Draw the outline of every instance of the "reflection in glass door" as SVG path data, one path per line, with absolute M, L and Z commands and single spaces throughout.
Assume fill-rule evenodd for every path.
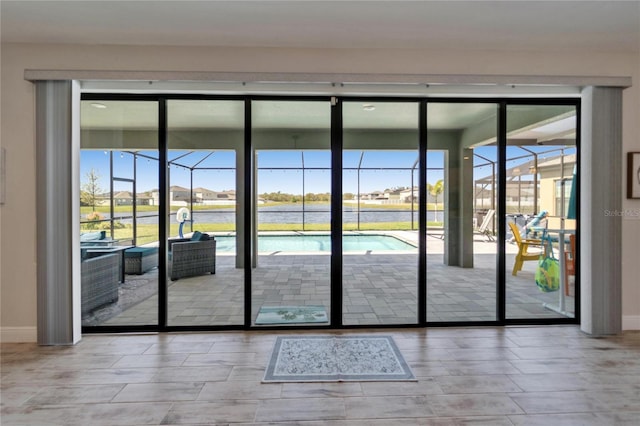
M 576 107 L 572 105 L 508 105 L 507 110 L 507 124 L 508 140 L 506 153 L 507 239 L 505 243 L 506 261 L 506 315 L 508 319 L 574 318 L 575 314 L 576 300 L 575 278 L 577 251 L 575 236 L 577 228 L 576 206 L 577 202 L 576 180 L 577 176 Z M 539 268 L 540 255 L 550 258 L 542 261 L 551 267 Z
M 427 125 L 428 167 L 442 167 L 443 173 L 432 172 L 427 174 L 429 192 L 428 207 L 432 207 L 444 219 L 427 228 L 427 322 L 462 322 L 493 321 L 497 320 L 497 267 L 498 245 L 496 228 L 497 220 L 497 176 L 498 166 L 497 128 L 498 105 L 491 103 L 444 103 L 434 102 L 427 105 Z M 437 202 L 439 193 L 442 206 Z
M 252 272 L 252 325 L 261 326 L 287 325 L 306 326 L 328 325 L 331 313 L 330 298 L 330 272 L 332 248 L 330 235 L 331 179 L 331 107 L 328 101 L 253 101 L 252 106 L 252 141 L 255 153 L 256 188 L 254 199 L 258 230 L 254 243 L 255 268 Z
M 418 246 L 418 203 L 420 192 L 418 184 L 419 159 L 418 102 L 363 102 L 349 101 L 343 103 L 343 270 L 342 274 L 343 298 L 343 323 L 347 325 L 373 324 L 417 324 Z
M 246 228 L 237 224 L 243 221 L 243 195 L 238 189 L 243 187 L 242 173 L 236 172 L 244 157 L 244 102 L 211 100 L 168 100 L 167 105 L 169 231 L 168 248 L 168 326 L 226 325 L 244 325 L 244 305 L 243 232 Z

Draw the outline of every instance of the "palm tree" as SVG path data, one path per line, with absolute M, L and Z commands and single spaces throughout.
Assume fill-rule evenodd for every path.
M 435 203 L 436 205 L 434 211 L 434 221 L 438 221 L 437 217 L 438 203 L 438 198 L 439 194 L 443 193 L 444 189 L 444 183 L 443 179 L 439 179 L 434 185 L 427 183 L 427 189 L 428 193 L 434 197 L 435 197 Z

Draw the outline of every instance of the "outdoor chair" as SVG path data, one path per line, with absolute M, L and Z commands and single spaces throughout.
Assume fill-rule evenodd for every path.
M 564 287 L 565 295 L 569 296 L 573 295 L 570 287 L 569 276 L 575 276 L 575 257 L 576 253 L 575 240 L 575 235 L 569 235 L 569 245 L 568 249 L 564 253 Z
M 487 241 L 495 241 L 495 240 L 491 226 L 493 222 L 493 219 L 495 215 L 495 209 L 489 209 L 486 214 L 484 218 L 482 223 L 478 229 L 477 232 L 487 237 Z
M 545 210 L 544 209 L 530 219 L 523 227 L 518 230 L 518 234 L 519 234 L 521 238 L 525 238 L 533 236 L 535 240 L 540 230 L 546 228 L 546 222 L 548 218 L 548 212 Z
M 518 247 L 518 251 L 516 255 L 512 275 L 516 276 L 518 271 L 521 271 L 525 261 L 538 261 L 539 257 L 543 252 L 544 248 L 540 239 L 536 239 L 522 238 L 516 224 L 512 222 L 508 222 L 514 237 L 515 241 Z M 529 252 L 529 247 L 535 247 L 540 249 L 539 251 Z
M 216 260 L 216 240 L 211 236 L 210 239 L 202 240 L 186 239 L 169 239 L 169 276 L 172 281 L 180 278 L 189 277 L 200 275 L 207 273 L 215 274 Z

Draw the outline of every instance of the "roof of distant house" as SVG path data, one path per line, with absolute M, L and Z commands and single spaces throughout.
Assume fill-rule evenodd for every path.
M 114 198 L 122 199 L 125 198 L 133 198 L 132 193 L 128 191 L 119 191 L 121 192 L 117 192 L 114 196 Z

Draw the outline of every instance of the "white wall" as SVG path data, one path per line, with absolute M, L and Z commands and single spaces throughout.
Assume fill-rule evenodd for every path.
M 623 274 L 623 298 L 622 302 L 623 314 L 623 329 L 629 329 L 640 330 L 640 251 L 639 247 L 640 237 L 640 199 L 629 200 L 624 197 L 623 202 L 623 209 L 627 214 L 623 217 L 622 226 L 623 252 L 622 264 Z M 623 98 L 623 153 L 625 157 L 628 151 L 640 151 L 640 53 L 634 58 L 630 58 L 631 63 L 635 62 L 633 79 L 635 87 L 625 90 Z M 626 178 L 626 157 L 623 168 Z
M 6 201 L 0 211 L 1 264 L 0 283 L 0 328 L 2 341 L 35 341 L 36 307 L 36 263 L 35 158 L 35 90 L 32 84 L 24 80 L 24 69 L 62 70 L 161 71 L 346 73 L 487 75 L 594 76 L 631 76 L 636 84 L 640 78 L 640 54 L 589 52 L 455 51 L 441 51 L 366 49 L 313 49 L 169 47 L 1 44 L 1 142 L 7 153 L 7 186 Z M 640 200 L 625 200 L 623 208 L 632 213 L 623 219 L 623 328 L 640 329 L 640 260 L 637 244 L 640 235 Z M 640 151 L 640 84 L 624 91 L 623 152 Z

